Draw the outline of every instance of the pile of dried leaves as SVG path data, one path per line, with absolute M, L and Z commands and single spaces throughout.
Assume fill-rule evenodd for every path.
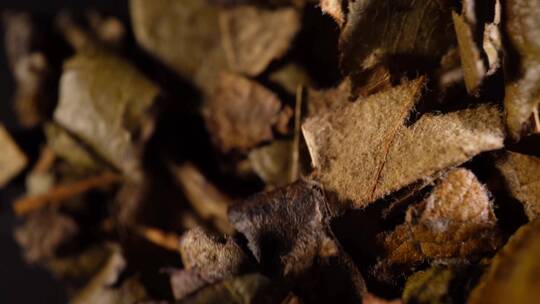
M 457 303 L 531 303 L 540 298 L 540 139 L 540 7 L 534 0 L 423 0 L 130 0 L 129 23 L 93 10 L 81 15 L 64 11 L 55 18 L 49 38 L 32 16 L 22 12 L 7 12 L 3 15 L 6 53 L 17 86 L 12 105 L 20 126 L 37 134 L 39 151 L 22 151 L 5 128 L 0 126 L 0 188 L 24 180 L 26 192 L 12 204 L 14 214 L 24 220 L 14 233 L 27 262 L 45 267 L 64 282 L 73 303 Z

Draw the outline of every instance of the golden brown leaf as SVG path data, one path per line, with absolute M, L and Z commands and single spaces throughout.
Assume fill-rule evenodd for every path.
M 524 205 L 524 209 L 526 214 L 531 221 L 540 215 L 540 158 L 513 152 L 507 152 L 497 163 L 497 167 L 502 174 L 505 180 L 508 189 L 512 195 L 514 197 Z
M 540 255 L 540 220 L 536 219 L 520 229 L 512 236 L 508 242 L 494 258 L 492 263 L 486 274 L 482 278 L 479 284 L 473 291 L 467 303 L 474 304 L 487 303 L 491 304 L 506 303 L 535 303 L 540 297 L 540 290 L 538 287 L 540 283 L 540 261 L 538 258 Z
M 378 236 L 378 241 L 384 250 L 383 256 L 374 269 L 383 280 L 392 278 L 392 270 L 413 268 L 424 262 L 444 261 L 465 262 L 495 251 L 501 243 L 502 239 L 496 225 L 496 220 L 487 190 L 480 184 L 473 173 L 465 169 L 455 169 L 442 178 L 430 195 L 421 203 L 411 207 L 407 212 L 405 223 L 398 226 L 391 232 L 387 232 Z
M 303 126 L 303 132 L 309 149 L 313 164 L 319 170 L 319 178 L 327 191 L 335 192 L 342 205 L 362 208 L 375 200 L 412 183 L 424 179 L 429 179 L 438 172 L 450 166 L 456 166 L 466 161 L 475 155 L 484 151 L 502 148 L 504 138 L 504 131 L 499 112 L 496 107 L 483 105 L 476 108 L 464 110 L 443 115 L 426 114 L 410 127 L 403 125 L 420 96 L 425 81 L 423 77 L 396 87 L 340 107 L 334 111 L 307 120 Z

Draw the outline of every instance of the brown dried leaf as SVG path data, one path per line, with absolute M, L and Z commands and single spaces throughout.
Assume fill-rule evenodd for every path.
M 139 178 L 139 165 L 136 134 L 147 135 L 151 126 L 149 115 L 149 110 L 159 92 L 158 87 L 146 78 L 125 60 L 110 54 L 101 51 L 93 54 L 79 54 L 67 61 L 60 82 L 60 90 L 59 103 L 54 114 L 55 121 L 69 131 L 77 136 L 97 153 L 101 157 L 131 178 Z
M 291 141 L 283 140 L 275 140 L 271 144 L 258 148 L 254 149 L 249 153 L 248 158 L 255 173 L 268 184 L 274 186 L 283 186 L 291 182 L 292 159 L 293 148 L 293 144 Z
M 474 289 L 468 301 L 471 304 L 488 303 L 492 304 L 503 303 L 535 303 L 540 297 L 540 289 L 538 288 L 540 280 L 540 261 L 538 258 L 540 254 L 540 220 L 536 219 L 520 229 L 512 236 L 508 242 L 494 258 L 492 264 L 487 272 L 482 278 L 479 285 Z
M 524 205 L 524 209 L 527 216 L 532 221 L 540 215 L 540 158 L 512 152 L 507 152 L 497 163 L 497 167 L 502 174 L 505 180 L 507 188 L 514 197 Z
M 335 192 L 342 205 L 362 208 L 375 200 L 412 183 L 423 179 L 427 179 L 447 167 L 459 165 L 475 155 L 484 151 L 502 148 L 504 138 L 504 131 L 499 112 L 496 107 L 483 105 L 473 109 L 468 109 L 443 115 L 424 114 L 414 125 L 407 128 L 404 124 L 419 97 L 425 82 L 424 77 L 340 107 L 334 111 L 307 120 L 303 126 L 303 132 L 309 149 L 313 164 L 319 171 L 319 178 L 327 191 Z
M 183 299 L 188 295 L 210 284 L 238 275 L 247 270 L 251 267 L 251 261 L 231 237 L 227 238 L 225 243 L 217 237 L 208 233 L 199 227 L 190 230 L 183 235 L 180 242 L 180 251 L 185 269 L 172 272 L 170 277 L 171 285 L 175 299 L 179 300 Z
M 224 242 L 217 237 L 206 232 L 201 227 L 197 227 L 186 232 L 182 237 L 180 243 L 180 251 L 185 268 L 196 270 L 205 281 L 210 282 L 214 282 L 223 278 L 236 275 L 245 270 L 250 263 L 250 260 L 232 238 L 228 237 Z
M 137 277 L 131 277 L 123 281 L 119 284 L 120 278 L 122 274 L 126 269 L 127 263 L 118 247 L 113 247 L 107 262 L 99 272 L 91 279 L 89 283 L 70 300 L 70 303 L 79 304 L 93 303 L 114 304 L 120 304 L 137 303 L 147 299 L 146 291 L 139 281 Z
M 26 157 L 13 140 L 5 128 L 1 123 L 0 125 L 0 145 L 2 148 L 0 152 L 0 189 L 4 187 L 7 183 L 21 172 L 26 166 L 28 161 Z
M 275 303 L 279 300 L 279 296 L 274 295 L 271 289 L 271 281 L 267 278 L 259 274 L 250 274 L 229 279 L 205 288 L 188 298 L 183 300 L 182 303 L 189 304 L 216 304 L 220 303 L 227 304 L 271 303 Z
M 324 90 L 318 90 L 308 89 L 307 92 L 306 102 L 307 104 L 307 117 L 313 117 L 318 115 L 322 115 L 330 110 L 346 104 L 350 101 L 352 86 L 350 78 L 346 78 L 337 86 L 333 88 Z
M 469 94 L 476 94 L 485 77 L 494 73 L 500 67 L 502 48 L 500 28 L 500 4 L 497 0 L 493 2 L 494 19 L 491 23 L 482 24 L 483 20 L 477 20 L 475 9 L 476 4 L 474 0 L 464 1 L 462 15 L 452 12 L 452 16 L 456 33 L 466 88 Z M 479 37 L 478 32 L 484 35 Z
M 481 185 L 472 172 L 465 169 L 455 169 L 442 178 L 430 195 L 421 203 L 409 208 L 404 224 L 398 225 L 394 231 L 382 234 L 377 237 L 379 242 L 383 249 L 383 256 L 376 266 L 375 271 L 382 280 L 391 279 L 396 272 L 401 276 L 401 272 L 392 270 L 413 268 L 424 262 L 444 261 L 463 262 L 480 257 L 484 254 L 494 252 L 502 242 L 501 236 L 496 226 L 496 220 L 487 190 Z
M 269 10 L 253 7 L 255 6 L 239 6 L 222 11 L 220 15 L 220 26 L 222 37 L 223 48 L 225 51 L 229 65 L 233 71 L 251 76 L 256 76 L 263 72 L 272 60 L 279 58 L 287 51 L 293 39 L 300 28 L 300 14 L 293 8 L 280 8 L 273 10 Z
M 534 0 L 510 0 L 505 2 L 506 31 L 511 45 L 520 57 L 517 71 L 507 78 L 505 98 L 506 120 L 511 136 L 517 140 L 523 135 L 529 133 L 529 119 L 534 119 L 533 126 L 535 126 L 533 131 L 540 132 L 540 121 L 538 116 L 540 101 L 540 8 Z M 516 70 L 517 62 L 510 62 L 506 70 L 511 71 Z
M 402 301 L 398 299 L 394 300 L 385 300 L 377 297 L 370 293 L 366 293 L 363 297 L 362 299 L 362 303 L 365 304 L 400 304 L 403 302 Z
M 183 190 L 189 202 L 195 211 L 202 219 L 210 222 L 223 233 L 232 233 L 234 230 L 228 221 L 227 214 L 227 208 L 231 203 L 231 199 L 224 194 L 211 183 L 194 165 L 188 163 L 171 169 L 175 177 L 177 182 Z
M 327 285 L 324 292 L 333 293 L 328 290 L 336 291 L 336 296 L 349 299 L 353 298 L 357 299 L 365 290 L 364 282 L 360 274 L 348 257 L 340 250 L 340 246 L 330 230 L 326 201 L 321 189 L 317 186 L 304 181 L 298 181 L 286 187 L 269 192 L 259 193 L 240 204 L 232 206 L 229 210 L 229 219 L 236 229 L 247 237 L 249 248 L 265 270 L 276 274 L 293 277 L 306 275 L 309 280 L 320 276 L 328 278 Z M 312 287 L 317 291 L 318 282 L 312 282 Z M 316 297 L 319 292 L 312 292 L 312 296 Z M 340 284 L 338 291 L 333 288 Z M 309 273 L 313 274 L 312 278 Z
M 65 161 L 75 170 L 79 170 L 82 172 L 96 172 L 106 166 L 93 155 L 74 137 L 56 123 L 45 123 L 44 129 L 47 140 L 47 144 L 50 149 L 52 149 L 57 156 Z
M 23 249 L 26 261 L 30 263 L 34 263 L 48 259 L 53 257 L 57 250 L 61 245 L 75 236 L 78 232 L 78 226 L 75 221 L 71 218 L 54 211 L 50 211 L 46 210 L 32 214 L 22 226 L 18 227 L 15 231 L 15 238 L 18 243 Z
M 197 0 L 186 0 L 182 1 L 170 0 L 157 0 L 153 1 L 141 0 L 130 0 L 130 13 L 133 29 L 137 42 L 145 49 L 183 77 L 194 81 L 199 86 L 209 92 L 213 86 L 214 79 L 218 72 L 226 68 L 227 64 L 224 52 L 221 45 L 218 16 L 218 8 L 205 1 Z
M 347 0 L 346 1 L 342 0 L 320 0 L 319 4 L 321 9 L 324 14 L 329 14 L 340 27 L 341 27 L 345 24 L 346 18 L 345 13 L 343 7 L 347 2 Z
M 342 67 L 347 74 L 354 74 L 372 66 L 378 62 L 380 58 L 396 55 L 406 55 L 414 57 L 417 62 L 420 58 L 429 62 L 438 62 L 440 58 L 446 51 L 449 45 L 455 40 L 453 31 L 451 29 L 451 10 L 448 1 L 441 0 L 429 1 L 399 0 L 363 0 L 361 1 L 348 1 L 348 10 L 345 24 L 341 32 L 339 45 L 342 52 Z
M 308 86 L 312 83 L 309 74 L 305 69 L 298 65 L 293 63 L 289 63 L 269 75 L 269 80 L 276 84 L 280 86 L 291 95 L 295 95 L 299 86 Z
M 461 303 L 465 302 L 466 296 L 472 286 L 480 273 L 483 267 L 474 266 L 470 267 L 452 266 L 433 266 L 426 270 L 417 272 L 409 277 L 404 288 L 402 298 L 404 303 Z
M 207 127 L 213 137 L 214 142 L 224 153 L 235 149 L 245 151 L 264 141 L 268 141 L 273 138 L 272 127 L 278 123 L 281 104 L 279 98 L 272 92 L 256 82 L 238 75 L 227 73 L 222 73 L 213 96 L 205 101 L 203 112 Z

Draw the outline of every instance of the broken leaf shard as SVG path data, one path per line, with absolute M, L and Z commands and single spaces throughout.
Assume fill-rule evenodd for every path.
M 247 150 L 264 141 L 268 141 L 273 138 L 272 127 L 278 123 L 281 103 L 277 95 L 253 80 L 237 75 L 229 73 L 221 73 L 214 94 L 206 100 L 202 110 L 207 127 L 213 137 L 214 142 L 224 153 L 235 149 L 241 151 Z
M 506 185 L 513 197 L 514 197 L 524 205 L 524 209 L 527 216 L 531 221 L 540 215 L 540 158 L 513 152 L 507 152 L 497 163 L 497 167 L 505 179 Z
M 55 121 L 76 136 L 93 149 L 98 155 L 128 176 L 134 177 L 139 169 L 135 134 L 145 134 L 146 125 L 149 121 L 149 110 L 159 92 L 158 87 L 146 78 L 125 60 L 104 52 L 98 52 L 94 54 L 79 54 L 67 61 L 60 82 L 59 103 L 54 114 Z
M 503 147 L 504 131 L 500 113 L 495 106 L 484 105 L 443 115 L 426 114 L 410 127 L 404 125 L 424 86 L 425 78 L 420 78 L 341 107 L 334 111 L 309 119 L 303 124 L 303 133 L 307 143 L 313 164 L 319 171 L 319 178 L 327 191 L 335 192 L 342 205 L 362 208 L 375 200 L 412 183 L 424 179 L 428 179 L 436 173 L 450 166 L 456 166 L 466 161 L 478 153 Z
M 226 54 L 229 65 L 235 72 L 241 73 L 251 76 L 256 76 L 263 72 L 271 61 L 280 57 L 287 51 L 293 39 L 300 28 L 300 14 L 293 8 L 280 8 L 273 10 L 262 9 L 252 6 L 240 6 L 222 11 L 220 15 L 220 26 L 222 37 L 223 48 Z

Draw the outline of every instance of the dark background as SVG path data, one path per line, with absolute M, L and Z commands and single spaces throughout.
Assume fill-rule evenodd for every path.
M 19 249 L 13 239 L 13 227 L 17 224 L 17 220 L 13 217 L 10 205 L 15 197 L 21 194 L 24 188 L 24 182 L 23 178 L 18 178 L 5 189 L 0 190 L 0 303 L 4 304 L 19 303 L 67 303 L 67 298 L 60 282 L 54 278 L 46 271 L 36 266 L 28 266 L 23 260 Z M 67 1 L 51 0 L 0 0 L 0 15 L 6 10 L 21 10 L 30 12 L 36 17 L 45 22 L 51 22 L 56 14 L 62 9 L 67 8 L 76 12 L 81 12 L 88 8 L 94 8 L 105 13 L 118 16 L 124 21 L 128 20 L 128 7 L 127 0 L 96 0 L 92 1 L 78 0 Z M 5 125 L 10 133 L 21 146 L 28 145 L 29 137 L 34 136 L 18 127 L 14 118 L 11 106 L 11 97 L 13 93 L 14 83 L 7 66 L 4 49 L 4 29 L 0 27 L 0 122 Z

